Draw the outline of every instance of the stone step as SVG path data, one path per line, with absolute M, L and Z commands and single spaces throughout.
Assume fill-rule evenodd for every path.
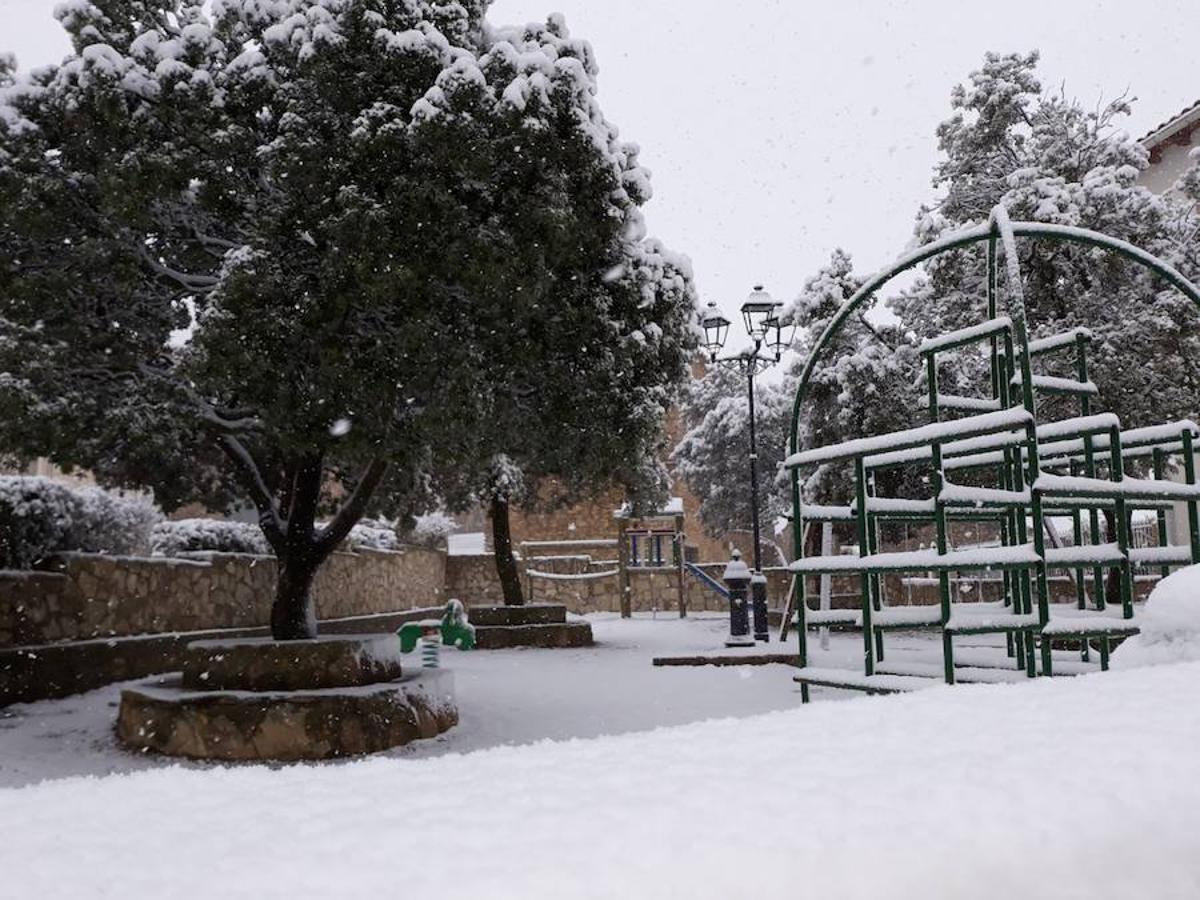
M 566 623 L 566 606 L 559 604 L 527 604 L 523 606 L 486 605 L 470 605 L 468 609 L 469 622 L 478 627 L 559 624 Z
M 591 646 L 594 642 L 590 623 L 582 621 L 571 621 L 528 625 L 508 625 L 476 626 L 476 648 L 481 649 L 498 649 L 516 647 L 562 648 Z

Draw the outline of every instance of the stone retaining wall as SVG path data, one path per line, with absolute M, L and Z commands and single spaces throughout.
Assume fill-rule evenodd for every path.
M 494 604 L 503 602 L 503 597 L 495 565 L 494 557 L 491 553 L 478 555 L 457 555 L 447 556 L 445 560 L 445 590 L 447 598 L 458 598 L 469 604 Z M 518 559 L 518 570 L 524 579 L 524 563 Z
M 55 560 L 52 572 L 0 572 L 0 647 L 183 631 L 257 627 L 268 624 L 277 564 L 273 558 L 236 554 L 205 554 L 184 558 L 139 558 L 67 553 Z M 412 547 L 401 551 L 363 551 L 333 554 L 319 570 L 314 587 L 319 619 L 333 619 L 435 605 L 444 599 L 445 553 Z

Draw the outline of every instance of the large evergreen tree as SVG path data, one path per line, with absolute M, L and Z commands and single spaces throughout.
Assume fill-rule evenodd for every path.
M 1012 218 L 1088 228 L 1116 237 L 1159 255 L 1193 277 L 1200 273 L 1200 239 L 1194 202 L 1186 200 L 1186 177 L 1180 194 L 1159 197 L 1137 183 L 1149 160 L 1145 149 L 1117 126 L 1131 108 L 1125 97 L 1090 110 L 1061 93 L 1044 95 L 1036 75 L 1037 53 L 1008 55 L 988 54 L 983 66 L 952 92 L 953 115 L 937 128 L 943 158 L 936 167 L 934 183 L 945 195 L 918 215 L 917 241 L 926 242 L 963 227 L 985 221 L 991 207 L 1003 202 Z M 1200 384 L 1200 330 L 1191 302 L 1163 286 L 1146 270 L 1108 253 L 1077 245 L 1032 240 L 1019 242 L 1028 318 L 1033 336 L 1084 326 L 1094 331 L 1091 376 L 1100 389 L 1099 407 L 1116 412 L 1128 427 L 1196 415 Z M 891 302 L 906 326 L 923 337 L 977 322 L 986 314 L 984 250 L 977 249 L 940 256 L 926 266 L 927 279 Z M 1046 413 L 1055 414 L 1054 401 L 1046 400 Z M 968 368 L 959 377 L 980 376 Z
M 913 344 L 899 327 L 881 323 L 872 314 L 880 302 L 874 297 L 848 320 L 822 352 L 822 358 L 813 374 L 800 420 L 800 446 L 821 446 L 909 427 L 920 414 L 913 384 L 919 369 Z M 802 331 L 797 346 L 798 356 L 784 384 L 789 398 L 787 426 L 800 373 L 817 340 L 841 307 L 861 287 L 863 279 L 854 273 L 851 255 L 838 248 L 831 255 L 830 262 L 809 279 L 788 312 Z M 845 463 L 823 464 L 808 474 L 803 485 L 806 499 L 827 503 L 849 503 L 853 493 L 852 468 Z M 898 487 L 894 482 L 900 473 L 884 472 L 880 474 L 879 492 L 885 496 Z M 780 487 L 786 481 L 781 472 Z
M 282 640 L 316 633 L 310 586 L 316 569 L 369 508 L 396 515 L 421 508 L 440 473 L 477 458 L 477 435 L 515 421 L 496 412 L 542 386 L 540 347 L 562 348 L 573 333 L 588 365 L 591 396 L 665 410 L 669 385 L 683 372 L 691 294 L 680 266 L 644 234 L 637 207 L 648 197 L 647 174 L 598 109 L 593 53 L 555 18 L 547 25 L 503 30 L 484 22 L 487 0 L 277 0 L 214 0 L 69 0 L 57 12 L 75 47 L 68 59 L 21 82 L 0 70 L 0 412 L 0 452 L 46 455 L 61 466 L 87 466 L 105 483 L 150 486 L 167 508 L 195 498 L 218 506 L 249 498 L 281 566 L 271 629 Z
M 664 425 L 675 390 L 687 377 L 683 362 L 692 343 L 687 324 L 694 293 L 686 261 L 673 259 L 651 244 L 654 253 L 631 252 L 628 263 L 609 270 L 598 286 L 583 290 L 634 304 L 635 298 L 659 295 L 660 320 L 636 323 L 631 315 L 621 324 L 574 312 L 588 305 L 554 303 L 536 340 L 522 343 L 512 366 L 514 380 L 481 386 L 489 427 L 473 431 L 461 445 L 466 455 L 454 465 L 440 467 L 435 489 L 453 509 L 482 504 L 491 519 L 494 554 L 506 604 L 524 603 L 511 534 L 510 511 L 513 507 L 544 511 L 603 495 L 610 487 L 622 488 L 635 511 L 658 506 L 666 495 L 667 476 L 660 459 L 664 454 Z
M 811 381 L 800 419 L 800 440 L 803 447 L 821 446 L 907 427 L 921 414 L 915 384 L 919 368 L 914 344 L 899 327 L 875 322 L 870 314 L 880 302 L 874 299 L 844 326 L 825 350 Z M 750 518 L 747 459 L 749 422 L 745 377 L 717 367 L 692 385 L 683 408 L 686 432 L 673 454 L 677 470 L 701 500 L 700 513 L 704 525 L 713 535 L 747 528 Z M 793 405 L 801 369 L 828 323 L 861 285 L 849 254 L 839 249 L 832 252 L 830 261 L 806 281 L 800 293 L 782 312 L 798 329 L 795 357 L 779 382 L 757 384 L 756 402 L 759 467 L 764 476 L 760 499 L 765 516 L 776 516 L 791 510 L 787 478 L 780 466 L 787 453 Z M 804 497 L 812 503 L 848 503 L 852 498 L 852 475 L 845 464 L 827 464 L 805 473 Z M 885 494 L 899 489 L 903 471 L 889 471 L 879 475 L 879 490 Z
M 691 384 L 680 409 L 686 431 L 672 453 L 675 470 L 699 499 L 699 514 L 703 527 L 712 537 L 751 529 L 752 520 L 749 463 L 749 410 L 746 376 L 742 373 L 714 365 Z M 790 397 L 780 384 L 759 380 L 755 387 L 756 439 L 760 477 L 760 509 L 763 522 L 768 522 L 784 511 L 783 495 L 772 489 L 773 476 L 785 453 L 787 418 L 790 412 Z

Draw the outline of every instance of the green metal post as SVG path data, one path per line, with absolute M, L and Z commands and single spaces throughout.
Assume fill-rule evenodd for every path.
M 1117 536 L 1117 544 L 1122 556 L 1119 566 L 1121 585 L 1121 598 L 1123 618 L 1130 619 L 1134 616 L 1132 602 L 1133 596 L 1132 569 L 1128 555 L 1130 546 L 1128 507 L 1126 499 L 1118 491 L 1114 501 Z M 1110 457 L 1110 477 L 1113 482 L 1119 484 L 1124 478 L 1123 460 L 1121 452 L 1120 429 L 1114 426 L 1109 433 Z
M 932 480 L 935 499 L 935 522 L 937 551 L 939 555 L 946 553 L 948 549 L 946 511 L 941 498 L 941 493 L 944 485 L 942 448 L 940 443 L 933 443 L 932 448 Z M 949 573 L 944 569 L 938 569 L 944 663 L 944 676 L 947 684 L 955 684 L 953 649 L 953 638 L 947 629 L 952 612 L 949 579 Z
M 793 587 L 792 606 L 796 616 L 798 641 L 798 662 L 801 669 L 807 665 L 807 636 L 805 586 L 806 575 L 798 572 L 792 583 Z M 804 555 L 804 530 L 798 470 L 794 469 L 789 473 L 793 510 L 792 531 L 793 559 L 800 560 Z M 807 684 L 801 683 L 801 703 L 809 702 L 809 688 Z
M 805 584 L 806 576 L 802 573 L 798 573 L 793 582 L 793 608 L 797 617 L 798 663 L 801 668 L 807 666 L 807 637 Z M 798 560 L 804 558 L 804 531 L 801 494 L 798 469 L 791 469 L 790 474 L 790 483 L 793 512 L 792 529 L 793 559 Z M 810 699 L 808 684 L 801 683 L 801 703 L 808 703 Z
M 1157 541 L 1160 546 L 1165 546 L 1169 544 L 1169 537 L 1166 512 L 1161 507 L 1156 510 L 1156 525 Z M 1165 452 L 1160 448 L 1156 446 L 1153 450 L 1153 470 L 1155 479 L 1162 481 L 1165 477 Z M 1163 565 L 1160 569 L 1160 577 L 1165 578 L 1171 573 L 1169 565 Z
M 1093 607 L 1097 610 L 1102 610 L 1106 608 L 1103 568 L 1099 564 L 1092 566 L 1093 594 Z M 1096 478 L 1095 454 L 1092 435 L 1088 434 L 1083 436 L 1084 446 L 1084 467 L 1086 478 Z M 1090 544 L 1095 545 L 1101 543 L 1100 536 L 1100 520 L 1098 511 L 1094 505 L 1089 508 L 1089 518 Z
M 874 664 L 872 642 L 873 631 L 872 626 L 872 609 L 869 573 L 859 570 L 864 643 L 864 671 L 867 676 L 874 674 Z M 863 457 L 855 458 L 856 504 L 857 508 L 856 523 L 860 557 L 868 555 L 868 541 L 866 507 L 867 496 L 865 467 Z
M 1033 544 L 1036 555 L 1040 558 L 1035 569 L 1038 606 L 1038 620 L 1041 627 L 1045 627 L 1049 620 L 1049 594 L 1047 574 L 1045 539 L 1043 524 L 1042 499 L 1038 491 L 1031 492 L 1031 517 L 1033 521 Z M 1028 441 L 1030 458 L 1029 469 L 1029 476 L 1031 484 L 1035 481 L 1038 470 L 1038 463 L 1036 443 L 1036 425 L 1031 423 L 1028 427 Z M 1051 642 L 1043 636 L 1041 640 L 1042 669 L 1045 676 L 1052 676 L 1052 665 Z
M 935 353 L 929 353 L 926 357 L 926 368 L 929 393 L 929 419 L 931 423 L 939 421 L 939 412 L 937 398 L 938 389 L 937 386 L 938 380 Z
M 864 510 L 859 510 L 859 516 L 866 516 L 868 544 L 867 553 L 872 555 L 878 551 L 880 541 L 878 533 L 879 524 L 878 518 Z M 871 573 L 869 577 L 871 590 L 871 602 L 873 610 L 877 611 L 882 609 L 882 576 L 878 573 Z M 883 631 L 875 630 L 874 638 L 875 642 L 875 658 L 877 662 L 883 660 L 884 654 Z M 868 498 L 873 497 L 875 493 L 873 473 L 867 473 Z
M 1196 485 L 1196 466 L 1194 442 L 1190 429 L 1185 427 L 1182 434 L 1182 447 L 1184 474 L 1186 483 L 1190 485 Z M 1191 547 L 1193 563 L 1200 563 L 1200 512 L 1194 499 L 1188 499 L 1187 503 L 1189 527 L 1189 539 Z
M 1081 610 L 1086 609 L 1085 569 L 1081 566 L 1077 566 L 1074 571 L 1077 608 Z M 1078 548 L 1082 546 L 1083 538 L 1081 511 L 1076 507 L 1072 512 L 1072 534 L 1074 547 Z M 1069 471 L 1072 476 L 1078 475 L 1078 465 L 1073 459 L 1069 466 Z

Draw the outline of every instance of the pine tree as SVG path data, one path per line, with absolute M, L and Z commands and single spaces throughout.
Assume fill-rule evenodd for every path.
M 685 273 L 644 233 L 637 207 L 649 197 L 647 173 L 598 108 L 592 50 L 555 17 L 546 25 L 499 29 L 484 22 L 485 0 L 389 2 L 385 0 L 214 0 L 70 0 L 57 10 L 75 48 L 65 63 L 16 82 L 7 62 L 0 73 L 0 375 L 0 452 L 47 456 L 59 465 L 88 467 L 105 483 L 151 486 L 164 507 L 200 499 L 218 508 L 247 497 L 281 566 L 271 625 L 276 639 L 313 636 L 316 618 L 309 590 L 317 568 L 368 510 L 397 516 L 426 508 L 439 475 L 476 456 L 476 435 L 515 419 L 493 416 L 544 382 L 530 375 L 575 334 L 580 355 L 599 372 L 583 401 L 630 402 L 647 418 L 684 367 L 691 293 Z
M 1196 275 L 1199 240 L 1195 209 L 1174 196 L 1156 196 L 1136 182 L 1149 161 L 1145 149 L 1116 126 L 1132 107 L 1124 97 L 1090 110 L 1061 93 L 1044 95 L 1036 76 L 1037 53 L 1022 55 L 987 54 L 983 67 L 952 92 L 953 115 L 937 128 L 943 159 L 936 168 L 934 183 L 946 193 L 936 204 L 920 211 L 916 232 L 919 244 L 986 219 L 990 207 L 1003 202 L 1012 218 L 1088 228 L 1120 238 L 1167 259 L 1188 274 Z M 1191 302 L 1160 285 L 1147 270 L 1101 251 L 1063 243 L 1027 240 L 1019 243 L 1028 317 L 1033 337 L 1083 325 L 1094 332 L 1091 375 L 1100 390 L 1099 407 L 1118 413 L 1128 427 L 1195 415 L 1200 373 L 1200 334 Z M 931 260 L 924 281 L 891 302 L 906 326 L 923 337 L 979 322 L 986 315 L 984 254 L 980 247 Z M 1067 411 L 1062 402 L 1046 399 L 1044 414 L 1050 418 Z M 957 377 L 980 379 L 983 369 L 967 367 Z
M 749 462 L 749 406 L 745 374 L 714 365 L 691 384 L 680 410 L 686 430 L 672 454 L 673 468 L 700 500 L 699 513 L 702 525 L 713 536 L 750 531 L 752 520 Z M 784 457 L 789 399 L 780 385 L 760 381 L 755 385 L 756 439 L 760 477 L 760 514 L 766 523 L 784 511 L 783 496 L 771 487 L 773 474 Z
M 821 446 L 911 427 L 921 414 L 915 385 L 919 368 L 914 346 L 899 327 L 871 322 L 870 314 L 880 301 L 875 297 L 850 318 L 822 352 L 822 358 L 814 372 L 800 418 L 800 446 L 809 447 Z M 831 255 L 830 262 L 807 281 L 788 312 L 801 330 L 797 359 L 784 384 L 789 400 L 785 430 L 790 427 L 791 401 L 797 388 L 801 368 L 825 328 L 845 302 L 861 287 L 863 279 L 854 274 L 851 255 L 838 248 Z M 845 464 L 825 464 L 808 473 L 802 486 L 806 500 L 827 503 L 848 503 L 852 499 L 853 473 Z M 885 496 L 900 488 L 900 472 L 881 472 L 877 489 Z M 782 490 L 786 480 L 781 472 L 778 484 Z

